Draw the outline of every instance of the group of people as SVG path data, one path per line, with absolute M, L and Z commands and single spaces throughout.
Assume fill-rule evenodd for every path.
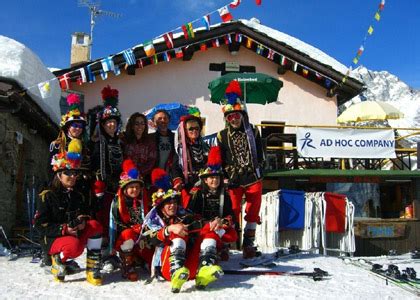
M 197 289 L 202 289 L 224 274 L 218 260 L 228 259 L 228 244 L 237 242 L 242 201 L 246 202 L 242 245 L 244 258 L 253 258 L 257 253 L 255 242 L 255 230 L 258 223 L 262 192 L 262 166 L 264 161 L 260 137 L 257 129 L 250 124 L 239 83 L 233 80 L 226 89 L 226 101 L 222 107 L 227 127 L 217 134 L 217 146 L 210 147 L 201 137 L 202 119 L 197 115 L 183 116 L 175 133 L 168 129 L 170 114 L 164 110 L 157 110 L 152 119 L 157 131 L 148 133 L 148 121 L 142 113 L 131 114 L 123 133 L 121 115 L 118 109 L 118 91 L 108 86 L 102 90 L 103 105 L 97 113 L 95 127 L 90 137 L 86 138 L 87 119 L 79 109 L 80 98 L 75 94 L 70 94 L 67 99 L 69 111 L 62 117 L 60 135 L 50 145 L 52 173 L 51 185 L 40 194 L 35 217 L 35 226 L 41 237 L 45 265 L 51 258 L 51 271 L 55 280 L 62 281 L 78 267 L 73 259 L 81 255 L 87 247 L 86 274 L 87 281 L 94 285 L 101 285 L 103 268 L 106 261 L 119 261 L 123 277 L 131 281 L 138 281 L 138 276 L 135 267 L 141 264 L 151 271 L 151 277 L 160 276 L 171 282 L 171 290 L 178 293 L 186 280 L 195 279 Z

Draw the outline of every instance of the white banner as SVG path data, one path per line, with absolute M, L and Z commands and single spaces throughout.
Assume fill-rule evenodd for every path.
M 296 138 L 298 153 L 303 157 L 317 157 L 354 158 L 396 158 L 395 147 L 395 138 L 393 130 L 365 129 L 331 129 L 309 128 L 298 128 Z

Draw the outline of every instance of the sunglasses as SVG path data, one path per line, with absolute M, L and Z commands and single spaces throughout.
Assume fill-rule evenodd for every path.
M 200 129 L 200 127 L 190 127 L 186 129 L 189 131 L 195 131 L 193 130 L 199 131 Z
M 62 173 L 65 175 L 70 177 L 71 176 L 76 176 L 78 175 L 77 171 L 71 170 L 64 170 Z
M 142 122 L 135 122 L 134 125 L 137 126 L 143 126 L 147 124 L 143 122 Z
M 241 114 L 236 112 L 237 113 L 232 113 L 227 115 L 226 118 L 227 121 L 230 122 L 234 120 L 238 120 L 241 119 Z
M 85 128 L 84 127 L 84 124 L 80 123 L 71 123 L 70 127 L 81 129 Z

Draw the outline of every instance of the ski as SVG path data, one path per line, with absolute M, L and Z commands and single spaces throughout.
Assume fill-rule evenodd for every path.
M 314 268 L 314 272 L 289 272 L 285 271 L 265 270 L 233 270 L 231 269 L 227 270 L 223 270 L 224 274 L 229 275 L 246 275 L 257 276 L 263 275 L 286 276 L 300 276 L 309 277 L 313 279 L 315 281 L 319 281 L 326 278 L 330 277 L 329 273 L 319 268 Z
M 349 263 L 353 265 L 361 268 L 367 271 L 376 276 L 385 280 L 386 284 L 389 282 L 400 288 L 405 290 L 417 296 L 420 296 L 420 290 L 418 284 L 411 282 L 401 277 L 397 279 L 397 276 L 391 276 L 392 270 L 386 270 L 382 269 L 382 265 L 373 263 L 369 261 L 362 259 L 354 260 L 346 258 L 342 260 L 346 263 Z

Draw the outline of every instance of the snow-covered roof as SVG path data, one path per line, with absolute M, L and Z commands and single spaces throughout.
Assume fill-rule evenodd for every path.
M 332 57 L 325 53 L 319 49 L 304 42 L 298 39 L 287 34 L 264 25 L 261 25 L 257 19 L 253 18 L 250 20 L 240 19 L 239 22 L 240 22 L 256 31 L 260 32 L 277 41 L 285 44 L 307 55 L 313 59 L 323 64 L 330 66 L 335 70 L 345 75 L 348 69 L 344 64 L 342 64 Z
M 59 103 L 61 92 L 57 79 L 44 65 L 37 55 L 24 45 L 10 38 L 0 35 L 0 79 L 7 79 L 16 81 L 51 119 L 54 123 L 58 124 L 60 119 L 60 112 Z M 49 80 L 51 91 L 50 96 L 43 99 L 38 88 L 38 84 Z

